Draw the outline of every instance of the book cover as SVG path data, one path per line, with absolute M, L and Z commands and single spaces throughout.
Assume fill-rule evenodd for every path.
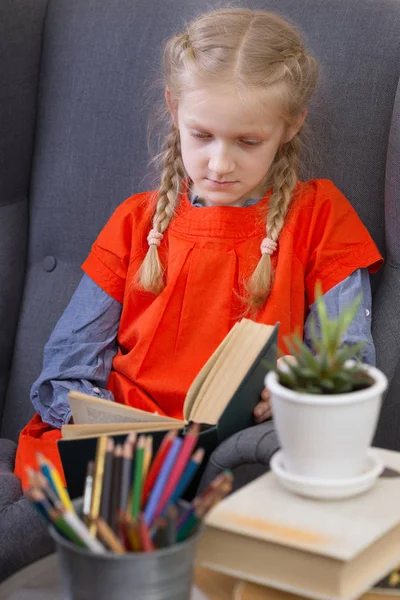
M 89 436 L 72 439 L 62 439 L 57 442 L 69 494 L 72 499 L 80 498 L 83 494 L 86 474 L 86 470 L 88 462 L 95 459 L 97 441 L 99 436 Z M 205 458 L 202 464 L 198 470 L 188 490 L 184 497 L 189 500 L 193 497 L 205 467 L 207 458 L 217 444 L 216 432 L 216 428 L 205 426 L 200 433 L 196 448 L 204 448 L 205 452 Z M 153 440 L 153 452 L 155 454 L 169 428 L 163 430 L 149 431 L 145 433 L 151 433 Z M 123 433 L 116 432 L 107 434 L 114 439 L 115 444 L 123 444 L 129 432 Z M 181 428 L 180 435 L 184 435 L 185 430 Z

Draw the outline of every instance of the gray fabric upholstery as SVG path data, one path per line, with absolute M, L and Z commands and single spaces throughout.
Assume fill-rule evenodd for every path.
M 11 574 L 32 562 L 54 551 L 54 545 L 45 525 L 26 498 L 22 494 L 20 481 L 13 473 L 16 446 L 12 441 L 3 439 L 0 442 L 0 574 L 0 582 Z
M 203 473 L 198 489 L 199 493 L 221 472 L 226 469 L 232 470 L 234 476 L 233 485 L 233 491 L 239 488 L 265 472 L 269 470 L 269 463 L 272 456 L 279 448 L 279 443 L 272 420 L 266 422 L 240 432 L 224 441 L 212 454 Z
M 34 140 L 36 112 L 36 100 L 40 69 L 42 30 L 46 0 L 15 0 L 11 2 L 0 0 L 0 72 L 1 76 L 0 97 L 0 354 L 0 420 L 7 388 L 19 312 L 20 300 L 23 290 L 28 228 L 28 202 L 31 173 L 31 163 Z M 26 416 L 21 414 L 22 420 Z

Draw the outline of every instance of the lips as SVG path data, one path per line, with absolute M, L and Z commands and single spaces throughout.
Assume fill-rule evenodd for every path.
M 207 179 L 208 184 L 212 187 L 219 188 L 224 188 L 229 187 L 237 183 L 236 181 L 218 181 L 210 179 Z
M 231 183 L 235 183 L 235 180 L 221 180 L 223 181 L 216 180 L 209 178 L 208 177 L 208 181 L 210 181 L 214 183 L 220 184 Z
M 234 183 L 234 181 L 223 181 L 211 180 L 213 179 L 209 180 L 212 181 L 214 183 L 221 184 L 225 184 Z

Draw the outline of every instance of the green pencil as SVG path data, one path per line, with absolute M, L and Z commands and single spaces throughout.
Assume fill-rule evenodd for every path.
M 134 519 L 136 519 L 139 513 L 142 495 L 143 483 L 143 470 L 144 454 L 146 442 L 146 439 L 144 435 L 141 435 L 138 440 L 136 447 L 135 458 L 134 479 L 132 493 L 132 510 L 131 514 Z
M 187 539 L 194 528 L 198 525 L 199 521 L 199 518 L 193 513 L 182 526 L 178 531 L 176 540 L 177 542 L 181 542 Z
M 79 537 L 74 531 L 65 521 L 60 511 L 54 509 L 49 511 L 49 514 L 53 522 L 57 529 L 58 529 L 68 538 L 80 547 L 86 548 L 85 544 L 82 541 Z

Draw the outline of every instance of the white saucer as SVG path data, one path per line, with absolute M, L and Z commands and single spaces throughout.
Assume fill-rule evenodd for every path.
M 375 452 L 370 448 L 366 454 L 365 466 L 362 473 L 358 476 L 353 478 L 337 479 L 319 479 L 294 475 L 288 472 L 285 468 L 282 451 L 276 452 L 271 459 L 270 466 L 275 475 L 284 487 L 300 495 L 312 498 L 321 499 L 340 499 L 350 497 L 366 491 L 372 487 L 384 468 L 384 464 Z

